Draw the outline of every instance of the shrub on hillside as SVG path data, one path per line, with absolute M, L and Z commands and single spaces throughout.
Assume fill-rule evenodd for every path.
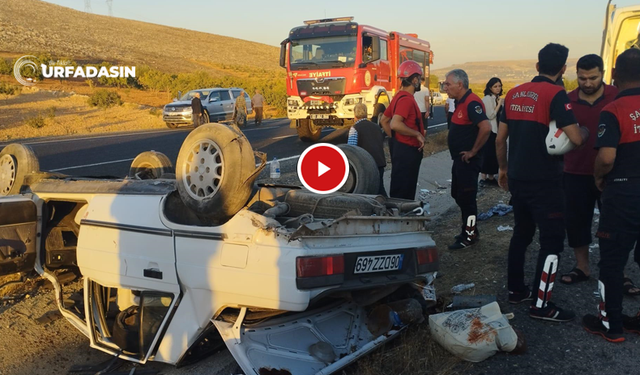
M 121 97 L 115 92 L 109 91 L 105 89 L 100 89 L 102 90 L 97 90 L 89 97 L 88 104 L 94 106 L 106 109 L 107 108 L 115 106 L 119 106 L 123 104 Z
M 29 118 L 24 122 L 29 126 L 33 128 L 38 129 L 39 129 L 45 126 L 45 118 L 40 114 L 39 114 L 34 117 Z
M 13 74 L 13 61 L 4 59 L 5 58 L 0 58 L 0 74 L 9 75 Z
M 121 77 L 115 78 L 102 76 L 98 78 L 98 83 L 105 86 L 109 86 L 122 88 L 125 87 L 140 88 L 141 86 L 139 82 L 137 77 Z M 106 67 L 108 71 L 113 65 L 108 62 L 104 62 L 97 66 L 99 71 L 102 67 Z
M 21 86 L 16 86 L 5 83 L 0 82 L 0 94 L 7 96 L 18 94 L 21 92 Z

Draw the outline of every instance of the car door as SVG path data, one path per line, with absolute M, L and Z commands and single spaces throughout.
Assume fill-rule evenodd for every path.
M 206 101 L 206 108 L 209 113 L 212 120 L 217 120 L 225 116 L 224 104 L 221 100 L 220 91 L 216 90 L 212 91 Z
M 34 267 L 39 246 L 38 242 L 41 228 L 40 215 L 42 204 L 34 202 L 30 197 L 22 196 L 0 197 L 0 276 L 3 276 L 32 270 Z
M 220 93 L 221 101 L 222 103 L 225 116 L 225 119 L 229 119 L 233 116 L 234 106 L 234 100 L 233 100 L 231 95 L 230 90 L 222 90 L 218 93 Z

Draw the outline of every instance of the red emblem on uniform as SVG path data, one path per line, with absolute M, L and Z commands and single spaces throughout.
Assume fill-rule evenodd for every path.
M 571 103 L 566 103 L 565 105 L 565 109 L 568 111 L 573 109 L 572 108 Z

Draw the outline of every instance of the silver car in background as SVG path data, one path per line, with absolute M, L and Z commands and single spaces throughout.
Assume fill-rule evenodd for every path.
M 244 89 L 235 88 L 215 88 L 199 89 L 190 91 L 181 96 L 173 102 L 166 105 L 163 110 L 163 120 L 169 128 L 175 128 L 180 125 L 189 125 L 193 124 L 191 102 L 196 93 L 200 93 L 205 119 L 211 122 L 218 122 L 232 119 L 234 111 L 235 100 Z M 245 91 L 244 95 L 247 107 L 247 114 L 252 114 L 251 100 L 249 96 Z

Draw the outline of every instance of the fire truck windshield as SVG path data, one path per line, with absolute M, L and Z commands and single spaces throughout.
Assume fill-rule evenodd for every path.
M 332 36 L 330 37 L 300 39 L 291 41 L 289 58 L 291 70 L 300 70 L 324 68 L 347 67 L 353 67 L 355 62 L 356 56 L 357 36 Z

